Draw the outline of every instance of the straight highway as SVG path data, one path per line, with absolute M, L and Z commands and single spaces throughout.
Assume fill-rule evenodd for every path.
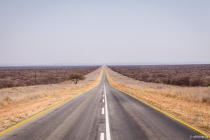
M 0 140 L 148 140 L 146 139 L 159 140 L 184 140 L 196 135 L 200 135 L 199 133 L 176 121 L 170 118 L 128 95 L 117 90 L 110 86 L 107 80 L 105 73 L 104 72 L 101 81 L 99 85 L 91 90 L 64 104 L 10 131 L 0 136 Z

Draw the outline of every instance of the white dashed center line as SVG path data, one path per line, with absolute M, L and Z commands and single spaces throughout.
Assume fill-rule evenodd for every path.
M 107 100 L 106 93 L 105 85 L 104 84 L 104 88 L 105 100 L 105 107 L 106 121 L 106 138 L 107 140 L 111 140 L 110 131 L 109 123 L 108 110 Z
M 104 114 L 104 108 L 102 108 L 102 114 Z
M 104 140 L 104 133 L 101 133 L 100 138 L 100 140 Z

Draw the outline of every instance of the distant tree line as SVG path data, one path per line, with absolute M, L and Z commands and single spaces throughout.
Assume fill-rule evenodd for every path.
M 160 83 L 165 84 L 183 86 L 210 86 L 210 64 L 205 64 L 207 65 L 169 65 L 145 66 L 109 66 L 112 70 L 117 72 L 128 77 L 141 81 L 148 82 Z
M 68 80 L 72 80 L 77 85 L 78 81 L 83 80 L 85 79 L 85 75 L 99 68 L 99 66 L 67 66 L 65 67 L 1 67 L 0 70 L 0 88 L 14 87 L 21 86 L 39 85 L 48 84 L 53 84 L 63 82 Z

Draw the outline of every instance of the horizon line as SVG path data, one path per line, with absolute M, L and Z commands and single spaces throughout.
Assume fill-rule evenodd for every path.
M 17 64 L 0 64 L 0 67 L 26 67 L 41 66 L 41 67 L 44 66 L 90 66 L 107 65 L 193 65 L 191 64 L 195 65 L 198 64 L 196 65 L 203 64 L 210 64 L 210 62 L 139 62 L 129 63 L 125 62 L 127 63 L 119 62 L 114 62 L 112 63 L 63 63 L 47 64 L 19 64 L 21 63 Z

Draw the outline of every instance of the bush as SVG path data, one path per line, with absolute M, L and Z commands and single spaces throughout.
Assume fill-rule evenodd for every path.
M 181 77 L 176 77 L 175 79 L 175 83 L 174 84 L 176 85 L 189 86 L 189 78 L 190 80 L 189 76 L 179 76 Z
M 156 78 L 155 83 L 160 83 L 160 81 L 161 80 L 157 79 Z
M 190 79 L 190 86 L 202 86 L 203 84 L 203 82 L 198 78 L 192 78 L 194 79 Z
M 162 81 L 164 84 L 170 84 L 170 79 L 168 78 L 163 78 Z
M 205 103 L 210 103 L 210 97 L 202 97 L 202 102 Z
M 10 81 L 2 81 L 2 87 L 4 88 L 9 87 L 13 87 L 13 83 Z
M 85 79 L 84 75 L 80 73 L 74 73 L 70 75 L 69 76 L 69 80 L 71 80 L 75 82 L 76 85 L 78 82 L 78 81 L 83 80 Z
M 206 84 L 206 86 L 210 86 L 210 82 Z
M 147 80 L 149 76 L 149 74 L 145 73 L 141 76 L 141 78 L 143 81 L 147 81 Z

